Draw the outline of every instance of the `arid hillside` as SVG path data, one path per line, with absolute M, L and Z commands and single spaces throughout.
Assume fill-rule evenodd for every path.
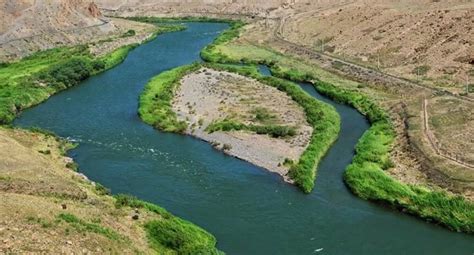
M 34 51 L 46 49 L 65 44 L 74 44 L 93 40 L 94 38 L 114 33 L 117 29 L 114 25 L 104 18 L 98 8 L 92 1 L 86 0 L 59 0 L 55 1 L 39 0 L 0 0 L 0 60 L 4 60 L 13 59 L 27 55 Z
M 466 83 L 474 83 L 474 2 L 457 0 L 443 1 L 357 1 L 321 11 L 315 8 L 311 8 L 293 15 L 286 17 L 280 28 L 281 36 L 292 42 L 304 45 L 317 51 L 322 51 L 364 65 L 368 65 L 396 75 L 418 80 L 426 84 L 442 88 L 457 93 L 463 93 L 466 88 Z
M 208 13 L 231 14 L 246 14 L 260 16 L 264 15 L 269 11 L 276 9 L 283 6 L 288 6 L 296 0 L 273 0 L 269 1 L 247 0 L 242 1 L 228 0 L 218 0 L 214 1 L 204 0 L 189 1 L 173 0 L 96 0 L 97 5 L 103 9 L 121 12 L 146 13 L 155 12 L 163 14 L 170 13 L 168 14 L 186 13 Z

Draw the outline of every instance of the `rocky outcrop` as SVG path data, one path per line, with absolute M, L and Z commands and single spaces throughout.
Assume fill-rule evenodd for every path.
M 102 16 L 102 15 L 97 5 L 93 2 L 91 2 L 88 7 L 89 8 L 87 8 L 89 12 L 92 17 L 97 18 L 101 16 Z

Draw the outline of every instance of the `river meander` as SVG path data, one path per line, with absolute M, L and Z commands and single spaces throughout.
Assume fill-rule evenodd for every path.
M 204 142 L 187 136 L 159 132 L 140 121 L 137 115 L 138 97 L 148 80 L 163 71 L 199 60 L 199 51 L 213 40 L 228 25 L 217 23 L 188 23 L 188 30 L 161 35 L 156 39 L 133 50 L 122 64 L 104 73 L 86 80 L 80 85 L 51 97 L 48 101 L 26 111 L 16 120 L 15 125 L 23 127 L 35 126 L 50 130 L 61 136 L 78 141 L 81 145 L 69 153 L 80 166 L 80 171 L 91 179 L 111 189 L 113 193 L 127 193 L 162 206 L 175 214 L 203 227 L 217 237 L 219 248 L 229 254 L 474 254 L 474 240 L 472 236 L 455 233 L 404 214 L 359 199 L 351 194 L 344 184 L 342 177 L 345 168 L 351 161 L 354 147 L 360 137 L 369 126 L 365 118 L 352 108 L 334 103 L 318 95 L 312 86 L 302 84 L 303 89 L 312 95 L 334 105 L 341 116 L 342 123 L 340 136 L 320 165 L 315 191 L 308 195 L 303 194 L 299 189 L 282 181 L 280 177 L 243 161 L 225 155 Z

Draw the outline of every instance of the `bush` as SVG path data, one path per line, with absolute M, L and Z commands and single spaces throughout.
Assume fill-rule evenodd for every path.
M 142 208 L 161 216 L 161 220 L 152 220 L 145 223 L 145 228 L 149 240 L 153 248 L 158 252 L 162 252 L 163 248 L 171 249 L 179 254 L 223 254 L 215 248 L 216 240 L 212 235 L 195 225 L 187 221 L 177 218 L 162 208 L 156 205 L 139 200 L 132 196 L 120 194 L 115 196 L 116 201 L 115 205 L 119 208 L 123 207 Z
M 135 30 L 131 29 L 129 30 L 122 35 L 122 37 L 128 37 L 135 36 L 136 34 Z
M 236 131 L 243 130 L 250 131 L 254 132 L 258 134 L 264 134 L 269 135 L 275 138 L 280 138 L 285 137 L 292 136 L 296 135 L 296 128 L 287 126 L 269 125 L 264 126 L 258 125 L 247 125 L 231 120 L 226 119 L 224 120 L 215 122 L 210 124 L 205 130 L 210 133 L 218 131 Z

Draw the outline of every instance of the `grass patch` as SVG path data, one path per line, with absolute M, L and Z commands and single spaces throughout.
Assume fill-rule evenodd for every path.
M 431 68 L 432 67 L 425 65 L 421 65 L 423 66 L 419 66 L 415 67 L 412 71 L 412 75 L 413 74 L 420 76 L 426 75 Z
M 208 62 L 219 63 L 230 63 L 235 62 L 234 60 L 216 50 L 216 48 L 220 45 L 226 44 L 239 36 L 242 28 L 245 24 L 244 22 L 240 21 L 229 21 L 230 27 L 219 35 L 212 43 L 208 45 L 203 49 L 201 51 L 201 58 Z
M 112 240 L 119 240 L 123 239 L 123 237 L 113 230 L 110 229 L 99 225 L 94 223 L 90 223 L 78 218 L 75 215 L 67 213 L 62 213 L 57 216 L 57 218 L 69 224 L 70 225 L 79 232 L 89 232 L 99 234 L 104 236 Z
M 55 222 L 52 222 L 42 218 L 32 216 L 28 216 L 30 217 L 27 217 L 27 221 L 31 223 L 35 223 L 40 225 L 43 228 L 50 228 L 54 226 L 55 226 Z
M 163 252 L 166 250 L 170 250 L 180 254 L 224 254 L 215 248 L 216 240 L 211 234 L 191 223 L 174 216 L 162 208 L 153 204 L 145 202 L 131 196 L 125 195 L 116 195 L 116 206 L 119 207 L 143 208 L 162 217 L 160 220 L 152 220 L 145 223 L 144 227 L 147 233 L 148 238 L 151 245 L 158 253 Z
M 212 133 L 218 131 L 235 131 L 244 130 L 254 132 L 258 134 L 262 134 L 269 135 L 275 138 L 283 138 L 292 136 L 296 135 L 296 128 L 294 127 L 278 125 L 246 125 L 233 120 L 225 119 L 224 120 L 215 122 L 210 124 L 206 129 L 207 132 Z
M 141 94 L 140 99 L 139 115 L 144 122 L 155 127 L 156 128 L 164 131 L 181 133 L 185 131 L 188 125 L 185 121 L 178 121 L 176 115 L 173 111 L 171 106 L 171 102 L 173 98 L 175 89 L 179 84 L 180 79 L 186 74 L 196 70 L 201 66 L 197 64 L 193 64 L 176 68 L 162 73 L 155 77 L 147 84 L 143 93 Z
M 276 116 L 273 114 L 267 109 L 263 107 L 257 107 L 253 109 L 252 109 L 251 113 L 254 117 L 254 121 L 259 122 L 263 124 L 271 124 L 275 123 L 276 119 Z

